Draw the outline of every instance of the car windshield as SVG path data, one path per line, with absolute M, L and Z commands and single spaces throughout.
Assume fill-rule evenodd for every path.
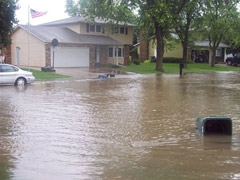
M 15 72 L 20 70 L 17 68 L 17 67 L 5 65 L 1 65 L 0 70 L 2 72 Z
M 237 53 L 235 56 L 238 58 L 240 58 L 240 53 Z

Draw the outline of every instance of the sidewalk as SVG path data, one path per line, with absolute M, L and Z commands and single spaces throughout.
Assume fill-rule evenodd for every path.
M 97 77 L 101 74 L 110 74 L 108 73 L 117 74 L 123 74 L 123 72 L 122 72 L 117 69 L 104 69 L 98 68 L 98 69 L 80 68 L 55 68 L 56 72 L 56 73 L 65 75 L 69 75 L 70 76 L 74 79 L 86 79 L 99 78 Z
M 70 76 L 74 79 L 84 79 L 97 78 L 98 76 L 98 74 L 97 73 L 93 73 L 89 72 L 89 68 L 56 68 L 55 67 L 56 73 Z

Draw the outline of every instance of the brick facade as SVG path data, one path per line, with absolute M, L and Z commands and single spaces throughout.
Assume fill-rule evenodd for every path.
M 100 64 L 103 64 L 101 65 L 106 64 L 108 63 L 108 46 L 101 46 L 100 49 Z
M 89 47 L 89 68 L 94 68 L 95 67 L 96 53 L 96 47 L 93 45 L 89 45 L 91 46 L 86 46 L 84 47 Z
M 2 51 L 2 55 L 6 57 L 5 58 L 4 63 L 11 64 L 14 59 L 12 59 L 11 54 L 11 46 L 6 47 L 8 48 L 3 48 Z
M 128 65 L 129 63 L 130 49 L 130 45 L 124 45 L 124 65 Z
M 51 44 L 49 43 L 45 45 L 45 65 L 47 66 L 51 66 Z

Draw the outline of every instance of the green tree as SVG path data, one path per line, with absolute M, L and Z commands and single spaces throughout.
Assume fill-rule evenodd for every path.
M 0 0 L 0 46 L 2 47 L 6 47 L 11 44 L 11 40 L 9 34 L 12 32 L 14 24 L 18 22 L 17 21 L 15 17 L 15 11 L 18 7 L 17 4 L 17 0 Z
M 181 0 L 175 1 L 173 0 L 173 5 L 171 8 L 171 12 L 174 18 L 173 17 L 174 23 L 174 28 L 181 42 L 183 49 L 183 63 L 186 64 L 187 62 L 188 51 L 189 43 L 191 37 L 191 33 L 193 33 L 193 31 L 196 31 L 196 27 L 194 27 L 194 21 L 201 17 L 202 0 L 184 0 L 186 1 Z
M 230 45 L 231 46 L 231 50 L 233 54 L 238 53 L 240 52 L 240 30 L 239 32 L 240 26 L 240 18 L 235 18 L 234 22 L 231 27 L 232 27 L 230 31 L 224 38 L 223 42 L 225 42 L 225 43 Z
M 212 56 L 211 67 L 214 67 L 216 62 L 215 58 L 216 54 L 216 51 L 221 41 L 225 39 L 231 35 L 235 30 L 233 25 L 238 21 L 239 15 L 237 11 L 237 5 L 240 1 L 238 0 L 205 0 L 204 7 L 203 25 L 204 29 L 204 33 L 205 37 L 209 39 L 209 45 L 213 53 Z
M 159 1 L 151 0 L 147 0 L 147 1 L 139 3 L 140 11 L 139 10 L 140 20 L 141 21 L 140 25 L 147 33 L 148 34 L 154 34 L 156 39 L 157 47 L 156 71 L 164 72 L 163 65 L 163 59 L 165 44 L 166 44 L 165 40 L 166 38 L 167 40 L 170 35 L 170 30 L 173 26 L 172 25 L 173 19 L 172 15 L 170 11 L 171 2 L 167 0 Z

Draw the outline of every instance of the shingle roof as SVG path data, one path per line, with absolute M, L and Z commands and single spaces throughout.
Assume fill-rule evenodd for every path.
M 52 41 L 55 37 L 57 39 L 59 43 L 63 43 L 80 44 L 102 45 L 121 45 L 123 44 L 109 37 L 105 36 L 95 35 L 91 35 L 79 34 L 69 29 L 64 27 L 40 26 L 31 26 L 30 29 L 30 34 L 31 34 L 39 39 L 44 42 L 48 43 Z M 21 28 L 28 32 L 28 27 L 25 25 L 19 25 L 19 28 Z
M 45 26 L 54 25 L 68 24 L 84 22 L 85 23 L 89 22 L 89 19 L 87 17 L 79 16 L 74 16 L 76 17 L 72 17 L 64 19 L 51 22 L 42 24 L 43 25 Z M 115 21 L 107 19 L 104 19 L 96 18 L 95 17 L 94 22 L 98 24 L 102 24 L 115 23 Z M 119 25 L 136 26 L 133 24 L 121 22 L 118 22 Z
M 209 47 L 209 41 L 198 41 L 200 42 L 195 42 L 195 46 L 204 47 Z M 223 43 L 220 43 L 219 46 L 220 48 L 224 48 L 231 47 Z

